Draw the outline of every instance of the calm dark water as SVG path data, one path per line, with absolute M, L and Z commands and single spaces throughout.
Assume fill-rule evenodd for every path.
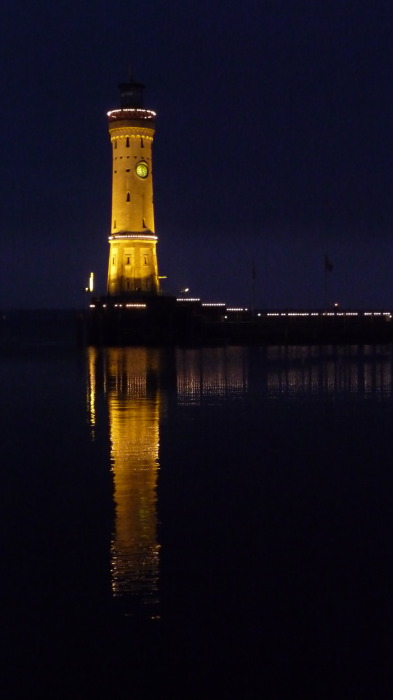
M 392 689 L 393 533 L 393 356 L 391 347 L 224 348 L 160 350 L 141 348 L 79 350 L 54 344 L 3 352 L 0 358 L 2 435 L 1 544 L 2 683 L 4 697 L 107 698 L 149 697 L 266 698 L 318 697 L 389 698 Z

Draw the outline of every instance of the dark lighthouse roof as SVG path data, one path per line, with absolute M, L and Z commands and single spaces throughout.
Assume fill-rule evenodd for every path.
M 128 81 L 119 85 L 120 92 L 121 98 L 121 108 L 143 108 L 143 91 L 145 86 L 143 84 L 136 82 L 131 78 Z

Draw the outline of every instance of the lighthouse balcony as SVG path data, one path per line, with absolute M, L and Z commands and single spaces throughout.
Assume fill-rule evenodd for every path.
M 115 233 L 111 233 L 109 237 L 109 241 L 120 240 L 126 240 L 128 239 L 136 241 L 138 240 L 157 241 L 158 239 L 157 235 L 149 229 L 145 229 L 141 231 L 132 231 L 122 230 Z
M 145 121 L 154 122 L 156 115 L 154 111 L 141 108 L 123 108 L 121 109 L 113 110 L 107 113 L 108 118 L 110 122 L 116 122 L 125 121 L 128 123 L 134 121 L 138 123 L 142 120 Z

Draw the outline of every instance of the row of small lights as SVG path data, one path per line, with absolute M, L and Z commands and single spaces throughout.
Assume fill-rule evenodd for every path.
M 130 127 L 119 127 L 120 128 L 116 128 L 116 134 L 111 136 L 111 141 L 119 141 L 123 139 L 129 138 L 137 140 L 138 139 L 143 138 L 144 140 L 148 140 L 153 141 L 153 137 L 145 133 L 146 128 L 136 127 L 131 127 L 132 128 L 138 128 L 141 130 L 136 133 L 130 132 Z M 118 134 L 118 130 L 123 130 L 125 133 Z M 114 129 L 110 130 L 113 131 Z
M 142 234 L 120 234 L 110 235 L 107 240 L 126 239 L 157 240 L 159 239 L 156 235 L 146 234 L 140 233 Z
M 266 312 L 267 317 L 304 317 L 333 316 L 360 316 L 359 312 Z M 385 316 L 392 317 L 391 312 L 363 312 L 362 316 Z M 215 303 L 202 303 L 202 307 L 226 307 L 225 303 L 221 302 Z M 178 302 L 200 302 L 199 298 L 182 297 L 177 299 Z M 248 312 L 248 308 L 242 308 L 226 308 L 227 312 Z M 257 317 L 263 316 L 258 312 Z
M 126 306 L 124 307 L 141 308 L 146 308 L 146 304 L 141 304 L 134 303 L 136 304 L 114 304 L 114 307 L 121 307 Z M 177 302 L 198 302 L 201 300 L 198 298 L 177 298 Z M 202 306 L 207 307 L 225 307 L 225 303 L 203 303 Z M 246 312 L 249 310 L 246 308 L 228 308 L 227 311 L 230 312 Z M 90 308 L 95 308 L 95 304 L 90 304 Z M 103 308 L 106 308 L 107 304 L 102 304 Z
M 219 308 L 226 307 L 226 304 L 222 302 L 210 302 L 208 303 L 202 303 L 201 306 L 204 307 L 210 307 Z M 177 302 L 200 302 L 200 298 L 182 297 L 176 299 Z M 249 310 L 246 308 L 227 308 L 226 310 L 229 312 L 246 312 Z
M 178 302 L 200 302 L 200 298 L 183 297 L 175 299 Z
M 202 306 L 205 307 L 225 307 L 226 305 L 227 304 L 220 302 L 216 302 L 218 303 L 202 303 Z
M 109 117 L 113 115 L 121 114 L 125 112 L 135 114 L 135 113 L 143 115 L 148 115 L 148 118 L 152 118 L 156 117 L 156 113 L 154 112 L 155 111 L 138 108 L 124 108 L 122 109 L 112 110 L 108 112 L 107 113 L 108 118 Z
M 118 303 L 114 304 L 115 309 L 116 308 L 122 308 L 123 306 L 127 308 L 133 308 L 144 309 L 148 306 L 144 303 L 137 303 L 119 304 Z M 89 306 L 90 308 L 94 308 L 97 306 L 94 304 L 90 304 Z M 108 304 L 104 304 L 103 303 L 102 308 L 106 308 Z
M 267 312 L 266 317 L 294 317 L 343 316 L 360 316 L 359 312 Z M 117 303 L 113 305 L 116 308 L 137 308 L 142 309 L 147 308 L 147 304 L 143 303 L 133 303 L 121 304 Z M 392 314 L 389 312 L 363 312 L 362 316 L 383 316 L 392 318 Z M 177 298 L 177 302 L 200 302 L 200 298 Z M 225 303 L 218 302 L 220 303 L 203 303 L 202 306 L 207 307 L 225 307 Z M 226 312 L 248 312 L 248 308 L 227 308 Z M 95 308 L 96 304 L 90 304 L 89 308 Z M 108 304 L 103 304 L 102 307 L 106 308 Z M 257 316 L 261 317 L 262 313 L 258 313 Z
M 290 316 L 300 317 L 317 316 L 360 316 L 359 312 L 269 312 L 265 315 L 269 317 Z M 363 312 L 362 316 L 383 316 L 392 317 L 391 312 Z M 258 314 L 259 317 L 262 314 Z

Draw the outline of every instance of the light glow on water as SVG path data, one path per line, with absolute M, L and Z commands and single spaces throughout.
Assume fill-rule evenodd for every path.
M 111 572 L 112 590 L 115 597 L 128 598 L 133 612 L 141 605 L 155 606 L 158 601 L 159 557 L 160 546 L 157 540 L 157 482 L 159 466 L 159 419 L 161 402 L 159 392 L 150 397 L 147 390 L 147 371 L 158 372 L 158 353 L 144 348 L 132 351 L 123 348 L 110 348 L 105 351 L 102 364 L 105 379 L 111 451 L 111 468 L 113 475 L 115 514 L 115 528 L 111 548 Z M 94 349 L 89 349 L 90 386 L 95 386 L 94 373 L 97 367 Z
M 225 541 L 226 526 L 231 533 L 231 519 L 237 511 L 237 499 L 266 499 L 258 479 L 275 479 L 275 460 L 300 480 L 304 479 L 300 461 L 305 458 L 297 442 L 300 438 L 304 448 L 315 439 L 309 430 L 321 433 L 326 455 L 326 441 L 333 439 L 329 431 L 330 412 L 337 433 L 336 414 L 347 418 L 348 404 L 362 411 L 393 399 L 393 360 L 388 348 L 369 346 L 279 346 L 260 347 L 181 348 L 166 350 L 142 348 L 88 349 L 88 401 L 91 428 L 95 433 L 100 429 L 96 403 L 99 395 L 104 395 L 109 420 L 110 466 L 113 477 L 114 526 L 110 552 L 110 577 L 114 604 L 120 604 L 124 616 L 141 616 L 156 621 L 161 619 L 162 596 L 161 572 L 162 558 L 166 556 L 175 560 L 174 579 L 182 581 L 183 556 L 191 569 L 207 556 L 209 541 L 190 544 L 182 539 L 182 527 L 204 531 L 204 517 L 213 523 L 208 529 L 222 529 L 221 537 L 229 553 L 232 545 Z M 176 496 L 171 502 L 175 522 L 180 515 L 179 532 L 172 536 L 181 541 L 182 551 L 161 551 L 159 532 L 166 531 L 168 517 L 158 526 L 159 474 L 164 472 L 165 481 Z M 201 495 L 218 485 L 219 507 L 226 512 L 226 524 L 218 524 L 214 501 L 206 502 Z M 190 514 L 190 524 L 184 512 L 184 502 L 176 500 L 180 488 L 186 489 L 182 497 L 195 512 Z M 236 492 L 231 490 L 237 473 L 242 474 Z M 171 426 L 170 432 L 160 439 L 162 425 Z M 332 468 L 336 469 L 338 457 L 332 447 Z M 277 500 L 280 509 L 281 486 L 277 485 Z M 259 525 L 255 522 L 257 536 L 262 538 Z M 187 581 L 192 598 L 194 583 Z M 161 451 L 161 442 L 164 446 L 165 463 Z M 187 594 L 179 589 L 180 600 Z M 201 512 L 194 504 L 202 502 Z M 177 462 L 177 444 L 181 462 Z M 235 546 L 234 556 L 241 557 Z M 294 453 L 287 440 L 295 445 Z

